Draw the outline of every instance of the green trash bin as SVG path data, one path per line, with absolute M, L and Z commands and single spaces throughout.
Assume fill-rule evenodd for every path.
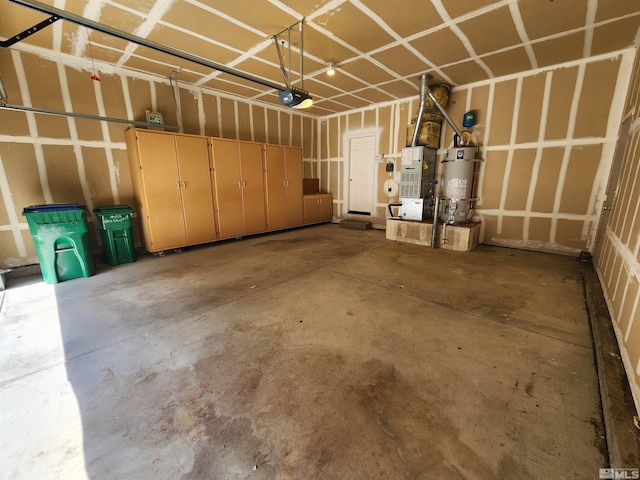
M 85 206 L 77 204 L 52 204 L 30 206 L 23 209 L 22 215 L 26 217 L 35 246 L 43 278 L 46 283 L 55 284 L 59 282 L 81 277 L 88 277 L 95 274 L 95 264 L 92 253 L 92 248 L 87 223 Z
M 132 232 L 132 223 L 131 218 L 134 212 L 129 206 L 123 205 L 114 205 L 112 206 L 103 206 L 94 208 L 94 212 L 97 216 L 104 247 L 104 252 L 107 264 L 114 266 L 127 263 L 131 263 L 136 261 L 135 249 Z

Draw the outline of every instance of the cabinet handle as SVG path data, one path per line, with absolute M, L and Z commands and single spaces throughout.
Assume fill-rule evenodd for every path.
M 239 181 L 238 183 L 238 187 L 241 188 L 242 186 L 242 182 Z
M 177 189 L 180 189 L 180 182 L 178 182 L 180 181 L 176 182 L 177 186 Z
M 246 187 L 246 182 L 244 181 L 242 181 L 242 186 L 243 188 Z
M 185 189 L 186 189 L 186 182 L 183 181 L 182 184 L 182 188 Z
M 286 187 L 287 186 L 287 182 L 285 181 L 283 181 L 283 187 Z

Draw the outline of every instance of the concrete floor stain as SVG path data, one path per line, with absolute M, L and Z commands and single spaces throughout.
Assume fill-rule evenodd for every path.
M 163 409 L 166 420 L 162 429 L 167 443 L 173 437 L 192 436 L 195 450 L 193 466 L 181 479 L 192 480 L 208 478 L 235 479 L 408 478 L 412 479 L 449 478 L 469 478 L 465 472 L 482 472 L 481 479 L 499 474 L 460 440 L 460 432 L 448 421 L 445 411 L 434 410 L 434 406 L 442 404 L 435 387 L 425 399 L 399 373 L 393 365 L 376 359 L 355 362 L 343 354 L 314 348 L 294 352 L 281 348 L 266 352 L 257 347 L 259 342 L 250 342 L 244 353 L 246 368 L 241 373 L 225 377 L 226 363 L 238 358 L 238 347 L 230 347 L 220 354 L 208 358 L 184 371 L 175 373 L 183 378 L 183 386 L 173 394 L 181 399 L 167 404 Z M 504 473 L 522 478 L 533 478 L 515 461 L 503 458 Z M 212 382 L 212 388 L 195 388 L 205 379 Z M 181 392 L 194 392 L 194 387 L 198 393 L 181 397 Z
M 361 233 L 326 225 L 191 250 L 161 258 L 141 258 L 137 263 L 103 270 L 94 277 L 56 285 L 56 304 L 65 357 L 43 381 L 47 386 L 58 377 L 71 384 L 80 410 L 82 441 L 71 451 L 72 432 L 32 438 L 34 445 L 8 445 L 2 456 L 8 477 L 20 479 L 45 461 L 65 463 L 51 451 L 61 444 L 60 453 L 83 450 L 83 464 L 91 480 L 150 479 L 194 480 L 215 479 L 503 479 L 590 478 L 605 461 L 604 451 L 594 447 L 599 437 L 597 387 L 581 288 L 572 275 L 579 272 L 573 259 L 521 251 L 509 257 L 506 249 L 483 247 L 464 255 L 385 242 L 382 232 Z M 6 391 L 44 389 L 31 367 L 51 352 L 19 350 L 41 326 L 37 301 L 12 305 L 9 289 L 7 308 L 21 311 L 20 338 L 6 344 L 12 358 L 3 371 Z M 58 396 L 24 399 L 45 409 Z M 32 448 L 32 457 L 20 456 Z

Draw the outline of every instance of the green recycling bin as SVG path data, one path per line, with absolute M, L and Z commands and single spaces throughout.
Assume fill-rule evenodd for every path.
M 129 206 L 123 205 L 114 205 L 112 206 L 103 206 L 94 208 L 94 212 L 97 216 L 104 247 L 104 252 L 107 264 L 114 266 L 127 263 L 131 263 L 136 261 L 135 249 L 132 232 L 132 223 L 131 219 L 134 212 Z
M 35 246 L 43 278 L 46 283 L 54 284 L 75 278 L 92 276 L 95 272 L 95 264 L 92 253 L 92 248 L 87 223 L 85 206 L 77 204 L 50 204 L 29 206 L 23 209 L 22 215 L 26 217 Z

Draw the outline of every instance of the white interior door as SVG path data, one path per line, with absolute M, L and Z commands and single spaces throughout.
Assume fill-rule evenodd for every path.
M 604 240 L 613 202 L 617 193 L 618 187 L 619 177 L 631 125 L 631 116 L 628 116 L 621 124 L 619 135 L 613 159 L 606 191 L 606 195 L 603 204 L 596 235 L 595 244 L 593 250 L 593 261 L 594 267 L 598 265 L 602 251 L 602 244 Z
M 349 140 L 349 212 L 367 214 L 371 214 L 373 206 L 373 198 L 375 174 L 375 134 L 370 135 L 354 137 Z

